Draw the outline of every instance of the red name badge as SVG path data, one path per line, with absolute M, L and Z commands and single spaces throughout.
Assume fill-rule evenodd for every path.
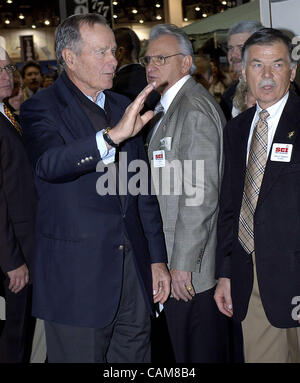
M 153 163 L 154 167 L 165 167 L 165 151 L 163 150 L 158 150 L 153 152 Z
M 293 148 L 293 146 L 292 144 L 288 144 L 274 143 L 272 147 L 271 157 L 271 161 L 284 162 L 290 162 Z

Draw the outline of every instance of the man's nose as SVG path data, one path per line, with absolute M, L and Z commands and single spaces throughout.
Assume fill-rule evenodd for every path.
M 272 70 L 270 66 L 264 66 L 263 71 L 263 76 L 268 78 L 272 77 Z
M 235 58 L 236 57 L 240 58 L 241 56 L 241 48 L 237 46 L 235 46 L 234 48 L 233 46 L 232 54 Z
M 107 59 L 109 63 L 115 67 L 117 67 L 118 63 L 117 59 L 116 59 L 115 55 L 111 50 L 108 54 L 108 55 Z
M 152 70 L 157 67 L 156 66 L 154 63 L 154 61 L 152 57 L 150 56 L 149 55 L 150 59 L 149 57 L 149 62 L 147 66 L 146 67 L 146 71 L 149 72 L 147 71 Z

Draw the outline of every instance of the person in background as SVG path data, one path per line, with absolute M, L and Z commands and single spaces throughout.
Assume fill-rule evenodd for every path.
M 31 321 L 32 277 L 32 266 L 35 248 L 35 218 L 37 199 L 32 169 L 22 141 L 22 130 L 11 112 L 3 102 L 11 96 L 13 89 L 13 73 L 15 69 L 4 49 L 0 46 L 0 176 L 0 284 L 4 294 L 6 309 L 6 318 L 4 327 L 0 334 L 0 363 L 20 363 L 29 361 L 32 336 L 30 325 Z
M 24 85 L 24 87 L 23 91 L 24 101 L 31 96 L 41 89 L 42 81 L 42 75 L 41 68 L 40 64 L 34 61 L 27 61 L 23 66 L 21 70 L 21 74 L 23 79 Z
M 211 93 L 218 103 L 220 103 L 221 99 L 221 98 L 227 87 L 226 82 L 227 79 L 225 75 L 221 69 L 218 62 L 215 60 L 211 60 L 212 76 L 213 78 L 209 88 L 209 92 Z
M 44 74 L 42 80 L 42 88 L 46 88 L 50 86 L 54 83 L 55 80 L 54 75 L 50 74 Z
M 200 55 L 194 56 L 194 58 L 195 70 L 193 74 L 193 79 L 194 77 L 195 81 L 200 83 L 208 90 L 211 85 L 213 80 L 212 69 L 209 56 L 205 55 Z
M 251 92 L 246 82 L 243 78 L 241 78 L 236 88 L 235 94 L 233 100 L 233 107 L 232 114 L 233 118 L 247 109 L 253 107 L 256 103 L 256 101 Z
M 19 71 L 15 70 L 13 73 L 13 89 L 12 94 L 8 97 L 4 99 L 4 102 L 6 106 L 10 109 L 17 121 L 19 117 L 18 117 L 21 105 L 24 100 L 23 91 L 23 82 L 22 77 Z
M 229 29 L 227 37 L 227 46 L 228 48 L 227 57 L 229 64 L 234 72 L 235 72 L 238 78 L 241 76 L 242 68 L 242 62 L 241 53 L 243 46 L 246 41 L 251 35 L 262 27 L 261 23 L 254 21 L 242 21 L 235 24 Z M 232 110 L 233 106 L 232 102 L 234 95 L 238 82 L 238 81 L 228 88 L 223 94 L 221 99 L 220 104 L 225 116 L 228 121 L 232 118 Z
M 116 72 L 113 81 L 113 86 L 112 90 L 127 97 L 132 101 L 136 98 L 138 94 L 142 91 L 147 84 L 145 69 L 138 61 L 140 52 L 140 41 L 136 33 L 132 29 L 125 27 L 114 29 L 115 38 L 117 45 L 116 58 L 118 63 Z M 154 90 L 147 98 L 143 112 L 144 111 L 153 109 L 159 99 L 159 94 Z M 142 131 L 142 135 L 146 134 L 146 132 Z

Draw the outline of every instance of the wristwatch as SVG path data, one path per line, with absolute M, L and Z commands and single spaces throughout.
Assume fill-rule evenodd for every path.
M 108 128 L 105 129 L 103 133 L 103 137 L 106 142 L 111 146 L 115 148 L 116 148 L 120 145 L 113 142 L 113 141 L 109 135 L 109 131 L 112 129 L 108 127 Z

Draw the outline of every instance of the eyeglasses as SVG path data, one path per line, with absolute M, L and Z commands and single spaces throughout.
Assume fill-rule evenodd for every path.
M 146 67 L 146 65 L 147 67 L 150 63 L 152 59 L 153 64 L 159 66 L 160 66 L 164 65 L 167 58 L 176 56 L 181 55 L 185 55 L 181 53 L 176 53 L 178 54 L 175 54 L 167 56 L 160 55 L 148 56 L 141 57 L 139 60 L 140 64 Z
M 15 71 L 16 70 L 16 66 L 12 65 L 13 64 L 9 64 L 3 67 L 0 67 L 0 76 L 2 73 L 4 69 L 7 73 L 11 73 Z

